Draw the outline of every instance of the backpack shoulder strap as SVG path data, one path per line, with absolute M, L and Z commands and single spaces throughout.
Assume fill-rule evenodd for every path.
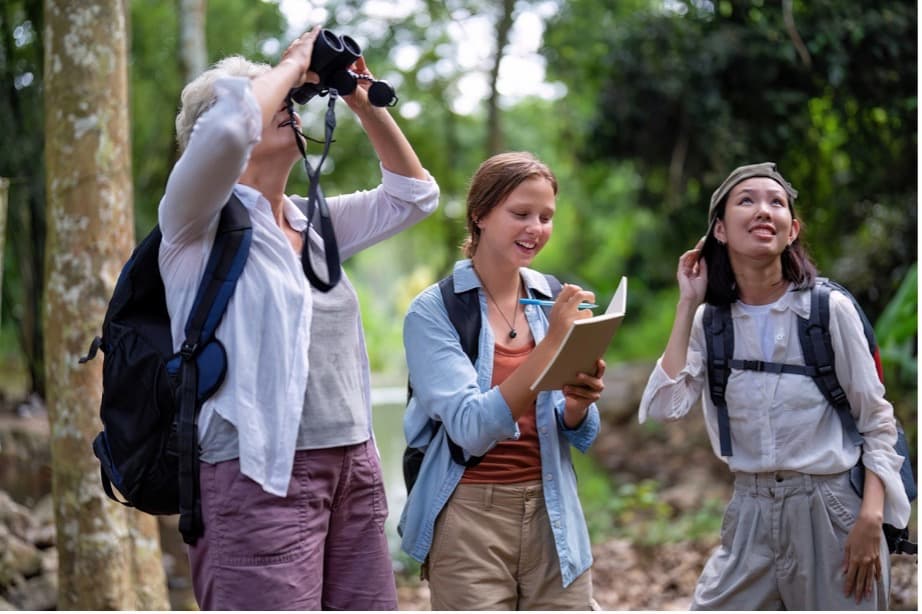
M 817 286 L 821 284 L 828 287 L 829 290 L 835 290 L 839 292 L 849 299 L 860 317 L 865 338 L 868 344 L 868 348 L 875 361 L 875 365 L 880 381 L 884 381 L 882 366 L 880 356 L 879 348 L 873 326 L 858 302 L 848 289 L 836 281 L 824 277 L 820 277 L 817 282 Z
M 248 211 L 234 193 L 222 210 L 214 242 L 185 328 L 186 344 L 192 345 L 191 352 L 195 350 L 194 345 L 209 341 L 222 318 L 248 257 L 249 249 L 252 239 L 252 227 Z
M 863 441 L 855 423 L 847 397 L 837 378 L 834 365 L 834 355 L 829 328 L 830 311 L 829 307 L 830 293 L 834 287 L 854 300 L 849 293 L 839 286 L 820 277 L 810 291 L 810 318 L 799 318 L 798 333 L 806 366 L 815 368 L 813 379 L 824 396 L 837 412 L 848 437 L 855 445 L 860 446 Z M 863 312 L 858 308 L 859 313 Z
M 179 458 L 179 529 L 186 543 L 194 544 L 203 529 L 200 506 L 198 468 L 197 414 L 201 404 L 198 356 L 200 351 L 209 344 L 222 317 L 247 259 L 252 238 L 252 225 L 245 207 L 233 193 L 222 210 L 213 246 L 185 329 L 186 337 L 180 352 L 181 362 L 177 437 Z M 222 363 L 213 369 L 219 371 L 218 384 L 222 380 L 227 361 L 221 351 Z
M 733 324 L 729 305 L 717 306 L 706 303 L 703 320 L 707 351 L 707 376 L 710 394 L 717 411 L 718 428 L 721 452 L 721 456 L 732 457 L 732 448 L 728 410 L 725 398 L 726 388 L 730 372 L 730 361 L 733 356 L 734 347 Z
M 462 293 L 455 293 L 454 289 L 453 276 L 450 274 L 439 281 L 439 289 L 450 320 L 459 335 L 462 348 L 472 363 L 476 363 L 479 353 L 479 336 L 482 323 L 479 302 L 478 291 L 476 287 Z
M 439 289 L 451 323 L 458 332 L 462 349 L 474 365 L 479 355 L 479 336 L 482 324 L 478 291 L 476 287 L 461 293 L 454 293 L 453 275 L 449 274 L 439 282 Z M 475 456 L 465 459 L 463 449 L 446 434 L 446 439 L 454 462 L 466 467 L 474 467 L 482 460 L 483 456 Z M 440 428 L 442 423 L 438 422 L 436 427 Z

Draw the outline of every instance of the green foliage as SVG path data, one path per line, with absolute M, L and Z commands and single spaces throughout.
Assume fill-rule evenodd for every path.
M 889 377 L 895 376 L 902 384 L 913 384 L 917 379 L 917 359 L 915 354 L 918 326 L 918 287 L 917 264 L 913 264 L 893 298 L 876 322 L 875 329 L 885 370 Z
M 907 273 L 895 296 L 886 307 L 874 326 L 878 342 L 887 386 L 888 399 L 893 403 L 895 413 L 902 423 L 914 460 L 918 452 L 917 398 L 916 387 L 918 373 L 916 352 L 918 337 L 918 285 L 917 266 L 915 263 Z
M 647 209 L 656 220 L 655 232 L 638 236 L 631 256 L 632 272 L 656 288 L 674 284 L 674 260 L 704 232 L 707 197 L 732 167 L 748 162 L 774 160 L 802 193 L 797 208 L 808 230 L 806 237 L 821 268 L 850 287 L 874 317 L 886 304 L 915 257 L 916 97 L 916 7 L 909 2 L 795 2 L 789 23 L 780 4 L 740 0 L 718 3 L 678 2 L 627 12 L 619 5 L 605 7 L 589 0 L 570 0 L 550 22 L 544 44 L 550 74 L 565 83 L 572 93 L 560 103 L 560 115 L 585 125 L 580 132 L 570 131 L 581 165 L 608 164 L 614 173 L 627 163 L 640 180 L 631 200 L 633 206 Z M 611 204 L 601 197 L 586 202 L 587 217 L 603 219 Z M 600 185 L 586 179 L 586 193 L 595 196 Z M 621 263 L 605 260 L 612 268 Z
M 132 163 L 135 193 L 135 227 L 137 237 L 144 237 L 156 223 L 156 210 L 163 193 L 168 175 L 178 156 L 175 138 L 174 120 L 179 107 L 179 97 L 184 84 L 179 60 L 179 19 L 176 2 L 161 2 L 153 0 L 132 0 L 130 4 L 131 16 L 130 85 L 132 132 Z M 278 60 L 264 55 L 263 49 L 267 42 L 278 40 L 284 29 L 285 21 L 276 3 L 239 0 L 206 3 L 205 29 L 209 64 L 229 55 L 240 54 L 256 62 Z
M 688 513 L 681 513 L 663 500 L 660 485 L 653 480 L 615 484 L 608 475 L 595 469 L 591 461 L 582 455 L 575 454 L 573 458 L 574 466 L 579 477 L 578 488 L 592 543 L 599 543 L 612 537 L 627 538 L 638 544 L 651 545 L 711 538 L 719 531 L 723 510 L 723 502 L 711 499 L 701 508 Z
M 10 178 L 5 253 L 3 258 L 2 317 L 0 324 L 11 328 L 15 333 L 16 348 L 25 363 L 29 390 L 43 392 L 41 311 L 45 232 L 43 151 L 44 147 L 42 76 L 44 58 L 42 0 L 11 0 L 0 7 L 0 107 L 0 125 L 4 146 L 0 148 L 0 176 Z

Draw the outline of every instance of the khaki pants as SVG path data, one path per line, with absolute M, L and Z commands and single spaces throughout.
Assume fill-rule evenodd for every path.
M 559 562 L 543 498 L 541 483 L 536 481 L 509 485 L 485 484 L 459 484 L 435 524 L 434 537 L 427 564 L 423 571 L 428 576 L 432 610 L 592 610 L 592 584 L 590 571 L 585 572 L 566 588 L 562 586 Z
M 847 473 L 827 476 L 809 475 L 791 471 L 780 471 L 771 473 L 749 474 L 737 473 L 733 496 L 725 512 L 720 545 L 708 561 L 696 587 L 691 610 L 886 610 L 888 606 L 890 582 L 890 561 L 886 542 L 881 532 L 881 562 L 882 576 L 870 595 L 856 605 L 854 596 L 845 597 L 843 566 L 845 542 L 859 511 L 861 500 L 851 487 Z

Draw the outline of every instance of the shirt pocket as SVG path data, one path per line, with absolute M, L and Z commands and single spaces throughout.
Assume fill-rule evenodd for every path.
M 781 411 L 803 412 L 822 411 L 825 407 L 826 401 L 822 393 L 811 377 L 794 374 L 784 374 L 780 376 L 772 376 L 776 381 L 777 385 L 772 405 Z

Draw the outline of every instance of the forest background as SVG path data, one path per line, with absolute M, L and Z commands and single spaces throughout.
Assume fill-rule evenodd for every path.
M 607 356 L 609 366 L 655 360 L 668 337 L 677 297 L 676 258 L 704 232 L 708 195 L 730 170 L 740 164 L 773 159 L 801 194 L 797 204 L 808 246 L 822 273 L 850 287 L 875 325 L 885 364 L 887 389 L 915 452 L 917 416 L 917 8 L 915 2 L 867 0 L 621 0 L 523 0 L 371 1 L 331 0 L 284 4 L 361 44 L 374 75 L 395 85 L 400 101 L 392 111 L 442 190 L 436 214 L 400 236 L 355 256 L 345 265 L 360 297 L 375 382 L 396 385 L 405 380 L 401 320 L 411 297 L 449 271 L 464 235 L 464 197 L 469 177 L 484 158 L 501 150 L 531 150 L 556 172 L 561 186 L 553 238 L 534 266 L 591 289 L 606 303 L 621 275 L 630 277 L 629 318 Z M 101 493 L 88 443 L 98 429 L 99 365 L 76 369 L 75 363 L 99 328 L 118 270 L 136 242 L 156 223 L 156 206 L 177 156 L 173 123 L 182 85 L 212 62 L 233 52 L 274 64 L 290 39 L 300 33 L 277 2 L 238 0 L 82 0 L 7 0 L 0 11 L 0 209 L 0 389 L 7 397 L 42 399 L 52 426 L 58 536 L 62 576 L 91 568 L 76 536 L 61 540 L 68 519 L 89 511 L 116 527 L 151 530 L 98 497 L 91 507 L 75 495 L 82 488 Z M 339 103 L 334 144 L 321 181 L 327 195 L 373 186 L 379 178 L 378 163 L 352 114 Z M 301 111 L 308 134 L 320 139 L 325 99 L 314 99 Z M 106 605 L 64 589 L 59 606 L 98 609 Z M 289 192 L 307 193 L 307 176 L 295 171 Z M 532 48 L 520 43 L 526 31 L 541 33 Z

